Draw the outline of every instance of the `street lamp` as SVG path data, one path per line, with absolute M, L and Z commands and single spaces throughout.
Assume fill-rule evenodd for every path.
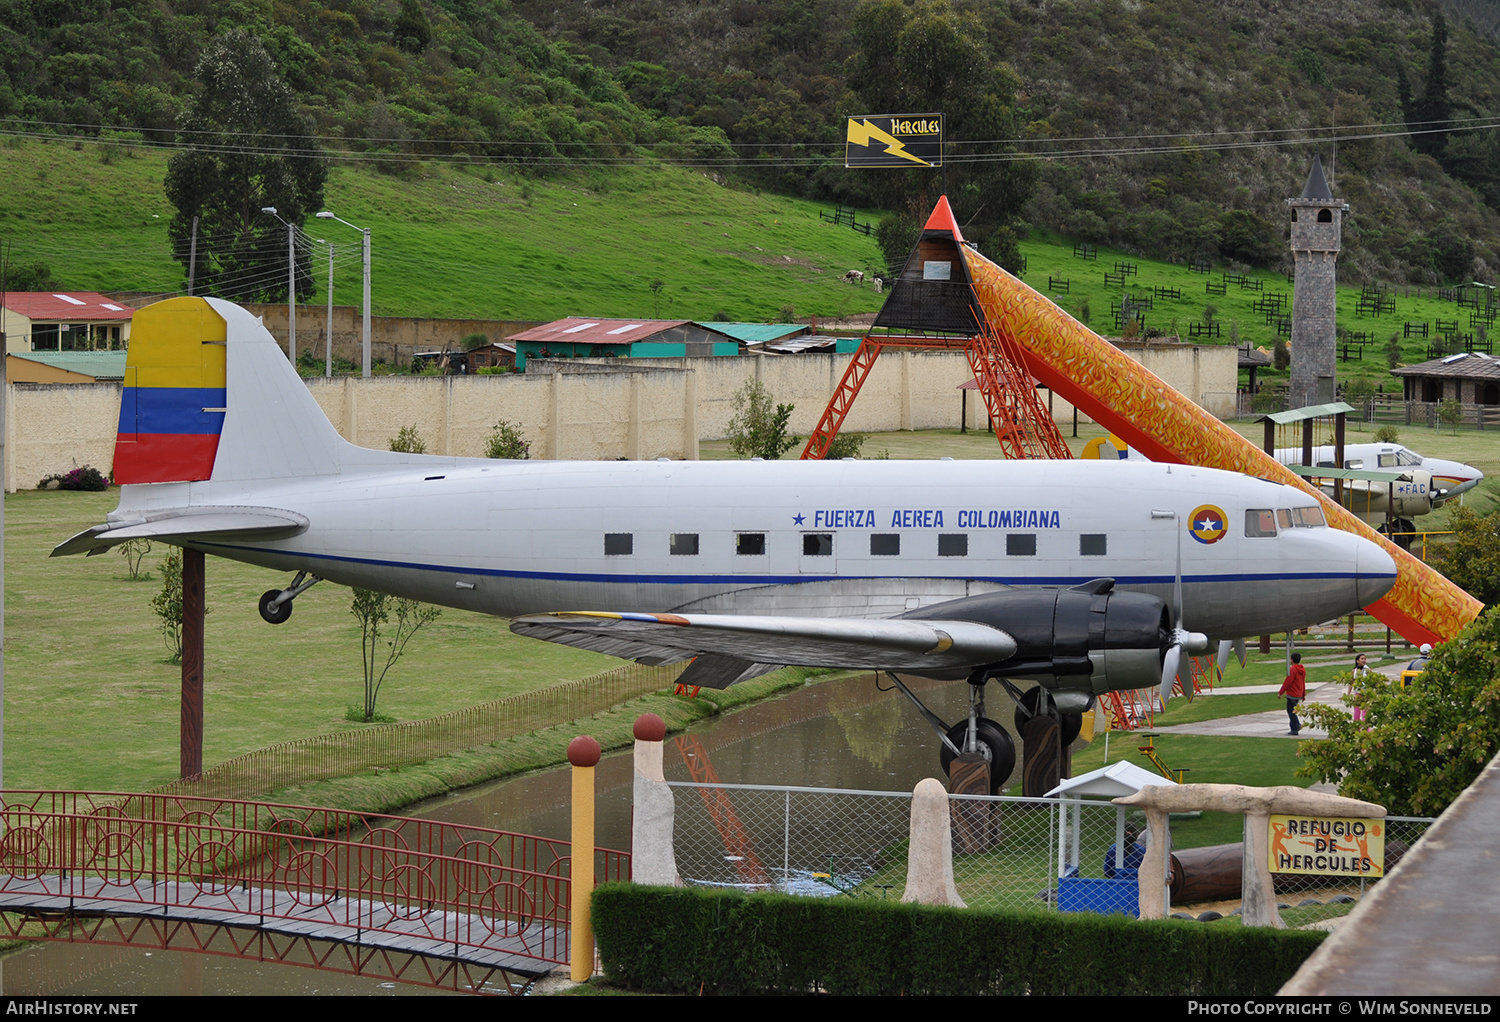
M 279 215 L 276 206 L 261 207 L 261 212 L 270 214 L 287 227 L 289 269 L 288 274 L 288 353 L 290 361 L 296 366 L 296 325 L 295 262 L 295 226 Z
M 369 228 L 361 228 L 327 211 L 321 211 L 316 214 L 316 218 L 334 220 L 361 232 L 363 239 L 363 294 L 362 317 L 362 376 L 368 378 L 371 374 L 371 339 L 370 322 L 371 232 Z

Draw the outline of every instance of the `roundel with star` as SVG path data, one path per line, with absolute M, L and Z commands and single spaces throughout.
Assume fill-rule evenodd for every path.
M 1188 528 L 1193 538 L 1199 542 L 1208 545 L 1218 542 L 1227 534 L 1227 518 L 1222 509 L 1213 505 L 1203 505 L 1193 511 Z

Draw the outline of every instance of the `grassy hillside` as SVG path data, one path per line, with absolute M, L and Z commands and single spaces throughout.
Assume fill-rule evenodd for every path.
M 539 319 L 575 314 L 706 319 L 721 313 L 738 320 L 774 320 L 787 315 L 829 317 L 874 311 L 880 302 L 870 286 L 846 285 L 839 279 L 847 269 L 876 270 L 881 258 L 873 239 L 819 219 L 820 204 L 729 188 L 700 173 L 659 164 L 539 180 L 500 169 L 424 163 L 396 178 L 361 165 L 335 167 L 326 190 L 328 209 L 372 232 L 372 303 L 379 314 Z M 109 149 L 66 143 L 13 142 L 0 148 L 0 237 L 11 241 L 15 261 L 45 261 L 67 288 L 175 292 L 186 287 L 181 267 L 171 259 L 166 225 L 172 212 L 161 191 L 166 158 L 158 151 Z M 335 302 L 352 306 L 360 303 L 359 235 L 341 225 L 313 220 L 306 230 L 337 245 Z M 321 302 L 327 269 L 326 248 L 312 259 Z

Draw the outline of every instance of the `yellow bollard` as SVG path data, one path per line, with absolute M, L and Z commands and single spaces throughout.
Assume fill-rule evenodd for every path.
M 595 790 L 594 771 L 601 757 L 601 746 L 591 736 L 578 736 L 569 743 L 567 755 L 572 768 L 571 882 L 571 909 L 570 976 L 574 982 L 585 982 L 592 976 L 594 962 L 594 944 L 590 914 L 590 899 L 594 887 L 595 831 Z

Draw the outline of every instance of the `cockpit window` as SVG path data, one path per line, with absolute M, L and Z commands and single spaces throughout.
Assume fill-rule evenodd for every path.
M 1285 508 L 1276 510 L 1276 515 L 1280 528 L 1285 529 L 1294 528 L 1291 511 Z
M 1409 451 L 1404 451 L 1397 452 L 1396 459 L 1396 465 L 1401 466 L 1415 467 L 1422 465 L 1422 458 Z
M 1250 537 L 1273 537 L 1277 535 L 1274 511 L 1270 509 L 1247 509 L 1245 516 L 1245 536 Z
M 1378 455 L 1378 463 L 1379 467 L 1386 468 L 1394 467 L 1396 463 L 1396 455 L 1392 453 L 1383 453 Z
M 1321 508 L 1314 506 L 1312 507 L 1302 507 L 1291 509 L 1297 527 L 1321 527 L 1327 525 Z

